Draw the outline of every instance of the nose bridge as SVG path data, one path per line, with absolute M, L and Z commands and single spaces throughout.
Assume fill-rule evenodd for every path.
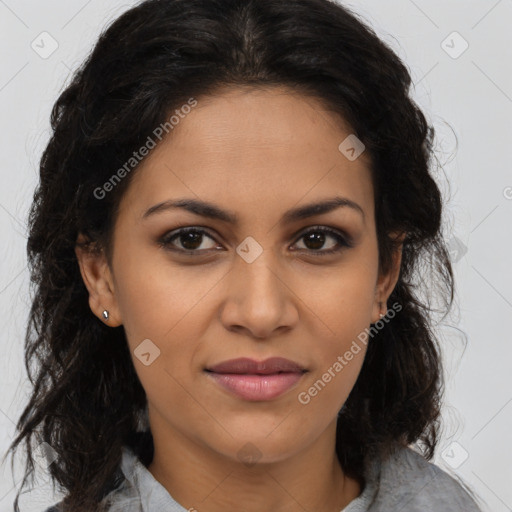
M 223 316 L 224 323 L 246 328 L 251 331 L 254 336 L 261 337 L 269 336 L 278 327 L 289 324 L 295 320 L 287 286 L 284 283 L 285 279 L 279 275 L 282 269 L 272 249 L 264 249 L 253 239 L 242 242 L 237 249 L 238 254 L 232 270 L 227 293 L 227 301 Z
M 255 240 L 249 237 L 236 249 L 239 257 L 235 264 L 235 279 L 240 282 L 239 293 L 241 292 L 244 296 L 244 300 L 251 298 L 262 302 L 262 303 L 279 300 L 282 285 L 278 276 L 279 270 L 279 265 L 275 257 L 274 251 L 270 248 L 264 249 Z

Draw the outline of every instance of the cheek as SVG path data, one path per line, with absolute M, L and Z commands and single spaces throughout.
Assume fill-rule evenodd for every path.
M 359 341 L 353 342 L 338 338 L 337 343 L 329 347 L 329 351 L 324 350 L 321 364 L 315 368 L 315 370 L 296 393 L 297 406 L 301 419 L 297 433 L 305 437 L 310 436 L 313 431 L 318 436 L 330 423 L 334 421 L 357 381 L 366 353 L 366 344 Z
M 323 320 L 329 327 L 328 333 L 315 341 L 315 365 L 311 373 L 297 392 L 297 400 L 304 411 L 304 418 L 323 418 L 320 422 L 324 426 L 335 418 L 348 397 L 358 378 L 367 350 L 368 339 L 369 317 L 371 310 L 371 301 L 364 295 L 357 299 L 352 296 L 352 300 L 348 301 L 339 300 L 338 307 L 329 309 L 329 315 L 324 315 Z M 305 424 L 304 429 L 312 427 Z
M 143 387 L 152 399 L 161 400 L 168 404 L 187 400 L 179 383 L 189 382 L 198 363 L 198 351 L 202 334 L 212 319 L 211 301 L 215 294 L 215 286 L 224 273 L 219 270 L 189 266 L 180 268 L 163 254 L 156 253 L 154 249 L 142 250 L 134 245 L 126 249 L 115 262 L 116 295 L 123 324 L 135 369 Z
M 321 279 L 322 286 L 314 288 L 315 292 L 308 296 L 307 303 L 316 314 L 309 318 L 315 318 L 317 335 L 314 347 L 316 364 L 314 370 L 298 392 L 298 401 L 312 411 L 330 410 L 334 415 L 341 408 L 357 379 L 365 357 L 368 340 L 367 330 L 370 324 L 373 307 L 377 274 L 377 254 L 369 247 L 353 255 L 345 264 L 330 272 L 329 279 Z
M 128 336 L 134 342 L 138 339 L 153 338 L 161 344 L 172 336 L 175 331 L 191 324 L 190 317 L 196 318 L 201 311 L 201 301 L 214 286 L 219 277 L 217 272 L 202 270 L 198 267 L 180 267 L 168 259 L 165 252 L 151 248 L 141 248 L 134 245 L 128 245 L 114 263 L 116 280 L 116 296 L 123 324 Z
M 355 254 L 338 267 L 327 270 L 324 276 L 317 277 L 316 284 L 307 280 L 299 293 L 314 314 L 325 335 L 323 344 L 326 354 L 340 348 L 349 340 L 356 336 L 370 324 L 375 297 L 375 288 L 377 276 L 377 264 L 372 258 L 359 254 Z

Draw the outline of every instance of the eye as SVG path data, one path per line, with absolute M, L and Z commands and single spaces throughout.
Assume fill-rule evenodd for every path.
M 314 255 L 322 256 L 333 254 L 339 252 L 348 247 L 352 247 L 353 243 L 349 237 L 343 235 L 337 231 L 326 227 L 317 226 L 300 235 L 299 241 L 300 240 L 304 239 L 305 249 L 298 247 L 300 251 L 304 250 L 309 252 L 318 253 Z M 324 250 L 320 250 L 329 238 L 334 239 L 337 244 L 335 244 L 329 248 Z
M 218 246 L 204 246 L 205 237 L 215 242 L 214 238 L 205 230 L 197 227 L 186 227 L 167 233 L 159 240 L 159 244 L 166 249 L 187 255 L 198 254 L 212 250 L 223 250 Z M 303 233 L 298 240 L 304 239 L 304 248 L 299 247 L 297 250 L 315 253 L 320 256 L 332 254 L 339 252 L 348 247 L 354 247 L 350 237 L 328 227 L 316 226 Z M 335 241 L 335 244 L 324 250 L 320 250 L 326 243 L 329 238 Z
M 159 241 L 162 246 L 168 249 L 188 254 L 210 250 L 213 247 L 204 247 L 203 242 L 205 236 L 214 242 L 214 238 L 210 236 L 207 231 L 199 228 L 191 227 L 187 227 L 169 233 L 163 236 Z M 175 240 L 181 245 L 181 247 L 174 245 Z

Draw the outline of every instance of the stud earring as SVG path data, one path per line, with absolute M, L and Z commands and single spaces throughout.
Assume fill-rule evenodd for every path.
M 109 317 L 109 312 L 106 310 L 104 310 L 102 314 L 103 314 L 104 319 L 108 321 Z
M 379 315 L 381 320 L 385 315 L 386 314 L 381 313 Z M 379 309 L 382 310 L 382 304 L 380 301 L 379 305 Z

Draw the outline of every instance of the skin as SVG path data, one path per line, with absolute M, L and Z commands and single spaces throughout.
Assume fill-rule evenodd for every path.
M 350 347 L 359 334 L 386 311 L 386 302 L 399 277 L 401 247 L 388 274 L 379 272 L 373 190 L 367 153 L 350 162 L 337 148 L 351 132 L 344 122 L 319 102 L 284 88 L 250 89 L 230 87 L 200 101 L 161 144 L 143 160 L 122 200 L 114 231 L 111 266 L 104 255 L 76 249 L 92 312 L 111 326 L 124 325 L 135 369 L 148 398 L 149 419 L 156 453 L 148 469 L 179 503 L 190 509 L 211 512 L 240 509 L 250 512 L 273 511 L 291 512 L 309 510 L 339 511 L 360 494 L 361 485 L 344 474 L 335 454 L 336 416 L 356 382 L 366 351 L 365 346 L 306 406 L 298 401 L 298 394 L 309 389 Z M 225 391 L 208 377 L 203 368 L 232 358 L 249 357 L 259 360 L 278 355 L 300 363 L 308 370 L 295 388 L 267 402 L 247 402 Z M 143 218 L 144 212 L 158 203 L 177 198 L 202 199 L 238 215 L 237 226 L 179 209 L 163 210 Z M 338 195 L 358 203 L 365 215 L 348 206 L 290 223 L 280 220 L 287 210 Z M 193 246 L 204 255 L 179 255 L 187 240 L 178 236 L 166 248 L 157 242 L 164 235 L 189 225 L 209 231 Z M 354 247 L 342 247 L 331 235 L 316 245 L 302 235 L 316 226 L 327 226 L 354 239 Z M 132 352 L 147 338 L 160 350 L 160 355 L 147 367 Z M 250 235 L 264 251 L 250 264 L 235 249 Z M 255 464 L 244 463 L 239 454 L 241 449 L 255 452 Z M 322 256 L 318 253 L 340 246 L 336 254 Z M 111 313 L 108 322 L 101 315 L 105 308 Z

